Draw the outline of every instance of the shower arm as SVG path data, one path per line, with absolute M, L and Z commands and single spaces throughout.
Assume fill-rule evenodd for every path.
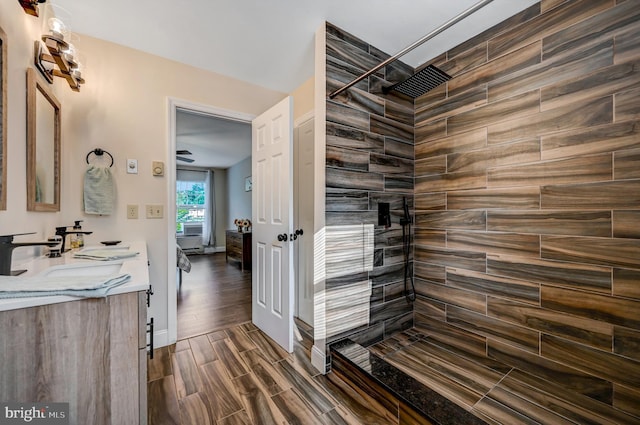
M 395 61 L 407 53 L 411 51 L 467 17 L 493 1 L 494 0 L 482 0 L 432 31 L 423 37 L 369 70 L 354 80 L 329 94 L 329 98 L 332 99 L 341 93 L 379 70 L 385 66 Z

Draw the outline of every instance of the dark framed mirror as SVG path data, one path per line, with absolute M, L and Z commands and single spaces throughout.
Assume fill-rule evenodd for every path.
M 30 68 L 27 71 L 27 211 L 60 211 L 60 174 L 61 140 L 61 127 L 60 104 L 51 91 L 46 83 L 37 76 L 34 69 Z
M 8 58 L 7 51 L 7 36 L 3 29 L 0 27 L 0 112 L 0 210 L 6 210 L 6 202 L 7 192 L 6 188 L 7 182 L 6 160 L 7 152 L 7 115 L 8 111 L 7 104 L 7 62 Z

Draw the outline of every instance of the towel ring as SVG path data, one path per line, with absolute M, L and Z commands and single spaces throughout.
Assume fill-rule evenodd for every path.
M 110 158 L 111 159 L 111 163 L 109 167 L 112 167 L 114 162 L 113 156 L 108 152 L 99 148 L 96 148 L 88 153 L 86 157 L 86 163 L 89 164 L 89 157 L 92 153 L 96 155 L 97 156 L 101 156 L 106 153 Z

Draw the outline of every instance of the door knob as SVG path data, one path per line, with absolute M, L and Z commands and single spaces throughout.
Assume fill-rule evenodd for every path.
M 277 237 L 278 241 L 283 242 L 283 241 L 287 241 L 288 237 L 286 233 L 282 233 L 284 234 L 279 234 Z

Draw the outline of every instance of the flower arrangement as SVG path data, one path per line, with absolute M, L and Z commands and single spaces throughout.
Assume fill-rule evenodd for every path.
M 243 229 L 248 232 L 250 230 L 251 226 L 251 220 L 246 218 L 240 219 L 236 218 L 238 219 L 234 219 L 234 223 L 238 228 L 238 232 L 243 232 Z

